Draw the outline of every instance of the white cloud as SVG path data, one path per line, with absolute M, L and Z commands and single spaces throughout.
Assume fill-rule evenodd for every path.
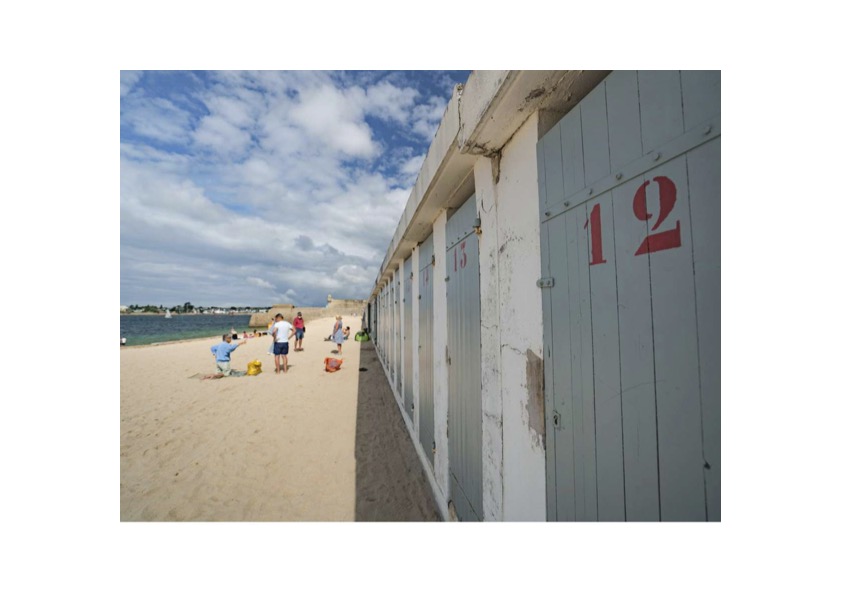
M 273 290 L 277 288 L 273 284 L 268 282 L 263 279 L 255 277 L 247 277 L 246 281 L 257 287 L 269 289 Z
M 142 71 L 120 71 L 120 96 L 123 97 L 127 95 L 142 76 Z
M 366 91 L 367 100 L 366 111 L 383 119 L 390 119 L 405 124 L 409 118 L 416 99 L 420 95 L 417 90 L 410 88 L 398 88 L 390 83 L 386 82 L 370 88 Z
M 400 172 L 412 178 L 416 177 L 425 159 L 425 155 L 419 155 L 406 160 L 400 167 Z
M 446 109 L 447 104 L 447 100 L 441 97 L 431 97 L 428 103 L 419 105 L 413 110 L 413 131 L 431 142 L 434 137 L 441 119 Z
M 337 297 L 367 297 L 423 159 L 413 147 L 388 144 L 394 141 L 378 136 L 364 118 L 377 117 L 376 130 L 386 124 L 394 138 L 410 138 L 412 130 L 431 139 L 447 99 L 434 97 L 419 105 L 419 91 L 385 82 L 366 87 L 327 73 L 289 72 L 221 72 L 192 77 L 190 91 L 180 96 L 155 96 L 145 77 L 129 77 L 135 86 L 121 101 L 121 290 L 123 303 L 184 303 L 224 305 L 267 305 L 284 301 L 308 306 L 323 304 L 328 292 Z M 176 143 L 179 152 L 169 152 L 158 143 Z
M 190 114 L 167 99 L 161 98 L 129 98 L 127 107 L 122 114 L 122 121 L 140 135 L 151 139 L 168 143 L 185 142 L 189 140 L 189 132 Z
M 358 87 L 344 91 L 332 86 L 322 86 L 314 90 L 306 90 L 301 93 L 301 100 L 289 112 L 290 120 L 301 127 L 307 134 L 313 136 L 329 148 L 337 150 L 350 157 L 370 158 L 378 154 L 378 148 L 372 137 L 372 131 L 364 121 L 362 107 L 364 100 L 364 94 Z
M 230 155 L 235 156 L 244 153 L 250 144 L 251 138 L 249 133 L 233 125 L 225 119 L 218 116 L 208 116 L 202 119 L 194 133 L 194 139 L 197 144 L 212 148 L 216 152 L 222 155 Z
M 258 93 L 244 89 L 236 89 L 232 91 L 241 97 L 236 97 L 220 95 L 209 95 L 204 98 L 204 103 L 211 114 L 224 120 L 235 127 L 247 128 L 253 124 L 255 118 L 260 112 L 264 104 L 262 96 Z

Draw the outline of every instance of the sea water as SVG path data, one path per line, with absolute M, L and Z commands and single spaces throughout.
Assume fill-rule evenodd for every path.
M 251 329 L 247 326 L 252 315 L 208 315 L 175 314 L 169 319 L 162 315 L 120 315 L 120 336 L 127 339 L 126 346 L 145 345 L 161 342 L 212 337 L 220 337 L 225 333 L 229 333 L 232 327 L 240 334 Z

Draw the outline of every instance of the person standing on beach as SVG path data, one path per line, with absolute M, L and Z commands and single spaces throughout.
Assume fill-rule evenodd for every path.
M 222 342 L 211 347 L 211 353 L 215 356 L 216 360 L 217 373 L 213 375 L 206 375 L 201 379 L 217 379 L 232 375 L 230 364 L 230 354 L 241 345 L 247 343 L 247 339 L 233 345 L 231 333 L 222 335 Z M 233 373 L 233 375 L 242 375 L 242 373 Z
M 280 359 L 282 356 L 283 364 L 283 372 L 286 373 L 288 369 L 287 357 L 289 340 L 295 332 L 293 326 L 284 320 L 282 314 L 278 313 L 275 318 L 275 322 L 271 331 L 274 343 L 273 349 L 275 365 L 275 373 L 281 372 L 280 363 Z
M 303 317 L 301 312 L 298 312 L 296 317 L 293 322 L 293 327 L 294 325 L 296 339 L 295 342 L 295 351 L 302 351 L 302 340 L 304 336 L 305 329 L 305 325 Z
M 333 328 L 333 340 L 337 345 L 338 353 L 341 357 L 342 353 L 342 346 L 344 338 L 343 328 L 342 323 L 342 319 L 341 315 L 336 317 L 336 321 Z
M 271 337 L 274 325 L 274 321 L 270 320 L 267 326 L 267 334 Z M 268 355 L 273 356 L 274 354 L 274 341 L 273 336 L 270 343 L 269 349 L 267 353 Z

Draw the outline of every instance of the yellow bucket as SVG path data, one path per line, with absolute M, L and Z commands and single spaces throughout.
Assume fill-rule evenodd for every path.
M 247 375 L 255 376 L 261 373 L 261 362 L 258 360 L 254 360 L 248 363 Z

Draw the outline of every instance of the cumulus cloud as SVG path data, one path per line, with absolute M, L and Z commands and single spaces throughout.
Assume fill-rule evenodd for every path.
M 223 155 L 241 155 L 248 147 L 251 140 L 250 134 L 221 117 L 217 116 L 209 116 L 202 119 L 194 133 L 194 139 L 197 144 L 206 146 Z
M 386 82 L 370 88 L 366 91 L 367 102 L 366 107 L 368 112 L 380 118 L 393 120 L 405 124 L 410 117 L 416 98 L 420 95 L 417 90 L 410 88 L 398 88 L 390 83 Z
M 189 73 L 160 85 L 156 73 L 121 73 L 121 303 L 185 303 L 217 305 L 323 304 L 327 294 L 350 298 L 367 297 L 423 160 L 423 154 L 449 98 L 429 93 L 433 85 L 404 75 L 383 77 L 376 73 L 272 72 Z
M 412 130 L 429 141 L 433 139 L 441 119 L 446 109 L 447 100 L 441 97 L 433 97 L 426 103 L 415 107 L 413 111 L 413 123 Z
M 127 107 L 121 115 L 121 122 L 132 129 L 137 134 L 146 138 L 167 143 L 187 142 L 189 135 L 190 113 L 182 109 L 166 98 L 152 98 L 140 97 L 127 100 Z
M 121 71 L 120 76 L 120 96 L 122 97 L 126 96 L 140 79 L 142 75 L 142 71 Z
M 305 90 L 301 93 L 300 100 L 289 112 L 290 120 L 301 127 L 307 134 L 317 139 L 328 148 L 337 150 L 348 156 L 366 158 L 372 157 L 377 153 L 378 148 L 372 137 L 372 132 L 363 117 L 364 92 L 358 88 L 343 90 L 326 85 L 313 90 Z
M 400 167 L 400 172 L 412 178 L 416 177 L 423 163 L 425 156 L 423 155 L 418 155 L 404 161 Z
M 247 277 L 246 281 L 257 287 L 275 290 L 276 289 L 274 285 L 263 279 L 255 277 Z

